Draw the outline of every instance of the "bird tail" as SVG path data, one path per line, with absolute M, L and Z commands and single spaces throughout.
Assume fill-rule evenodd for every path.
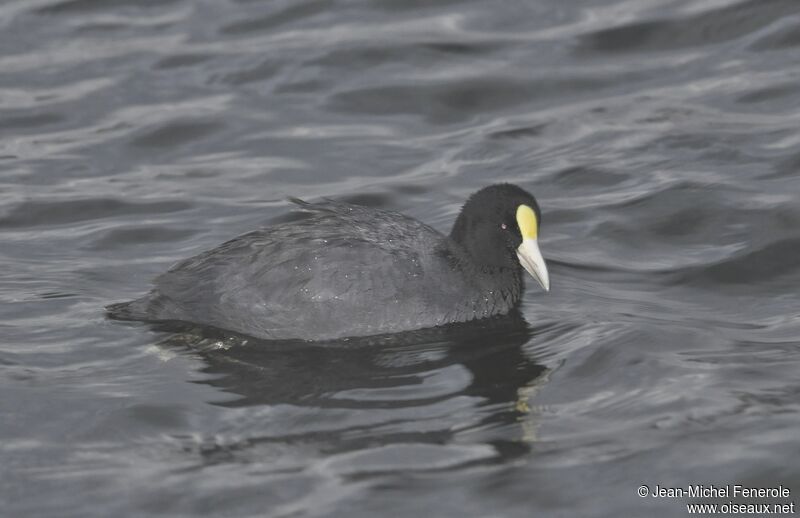
M 106 312 L 108 317 L 115 320 L 142 320 L 147 316 L 141 300 L 133 300 L 135 301 L 124 302 L 111 304 L 105 307 Z

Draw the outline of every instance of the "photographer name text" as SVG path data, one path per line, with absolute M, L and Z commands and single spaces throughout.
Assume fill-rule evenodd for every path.
M 682 498 L 686 497 L 691 498 L 789 498 L 791 493 L 789 488 L 780 485 L 776 487 L 748 487 L 740 484 L 710 485 L 695 484 L 687 487 L 666 487 L 657 485 L 648 492 L 650 497 L 659 498 Z M 640 491 L 640 496 L 646 496 L 642 491 Z

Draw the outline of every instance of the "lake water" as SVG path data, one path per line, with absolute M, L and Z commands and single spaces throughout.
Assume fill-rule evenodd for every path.
M 800 93 L 800 3 L 796 0 L 549 0 L 500 2 L 173 0 L 5 0 L 0 7 L 0 502 L 3 516 L 459 516 L 687 516 L 686 504 L 710 499 L 638 497 L 639 486 L 737 485 L 790 488 L 790 498 L 721 499 L 747 503 L 800 502 Z M 536 194 L 544 213 L 540 244 L 550 267 L 552 292 L 544 294 L 530 281 L 519 317 L 465 329 L 329 344 L 261 344 L 106 320 L 102 306 L 143 295 L 151 279 L 174 262 L 249 230 L 288 217 L 288 197 L 331 198 L 402 211 L 447 232 L 466 195 L 497 180 L 516 183 Z

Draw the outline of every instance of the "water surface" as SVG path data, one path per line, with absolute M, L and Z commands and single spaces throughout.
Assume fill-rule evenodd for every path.
M 0 499 L 8 516 L 535 516 L 686 516 L 686 501 L 637 497 L 639 485 L 738 484 L 791 487 L 793 501 L 800 492 L 800 403 L 800 203 L 800 4 L 794 0 L 623 0 L 470 2 L 260 1 L 9 0 L 0 5 Z M 469 329 L 330 344 L 259 344 L 106 321 L 102 306 L 142 295 L 151 278 L 175 262 L 247 230 L 288 217 L 288 195 L 313 200 L 322 196 L 403 211 L 447 232 L 466 195 L 496 180 L 514 182 L 536 194 L 545 213 L 540 245 L 550 264 L 552 291 L 545 295 L 530 282 L 519 316 Z

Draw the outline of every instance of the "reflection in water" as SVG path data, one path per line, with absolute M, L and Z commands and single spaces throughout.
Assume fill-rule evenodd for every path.
M 235 399 L 211 404 L 232 408 L 262 405 L 289 405 L 305 409 L 383 412 L 374 426 L 384 426 L 395 421 L 409 419 L 417 409 L 467 400 L 469 412 L 459 418 L 460 426 L 448 421 L 420 432 L 419 426 L 390 426 L 391 431 L 358 434 L 360 440 L 335 441 L 348 450 L 379 439 L 381 443 L 414 441 L 440 444 L 452 441 L 456 434 L 491 443 L 502 458 L 527 451 L 526 441 L 532 439 L 528 400 L 547 370 L 527 355 L 522 348 L 533 337 L 533 332 L 517 311 L 510 315 L 479 322 L 398 334 L 323 343 L 259 341 L 206 329 L 172 334 L 162 345 L 189 349 L 199 354 L 206 365 L 201 371 L 212 376 L 203 382 L 235 395 Z M 302 432 L 315 433 L 315 426 L 312 422 Z

